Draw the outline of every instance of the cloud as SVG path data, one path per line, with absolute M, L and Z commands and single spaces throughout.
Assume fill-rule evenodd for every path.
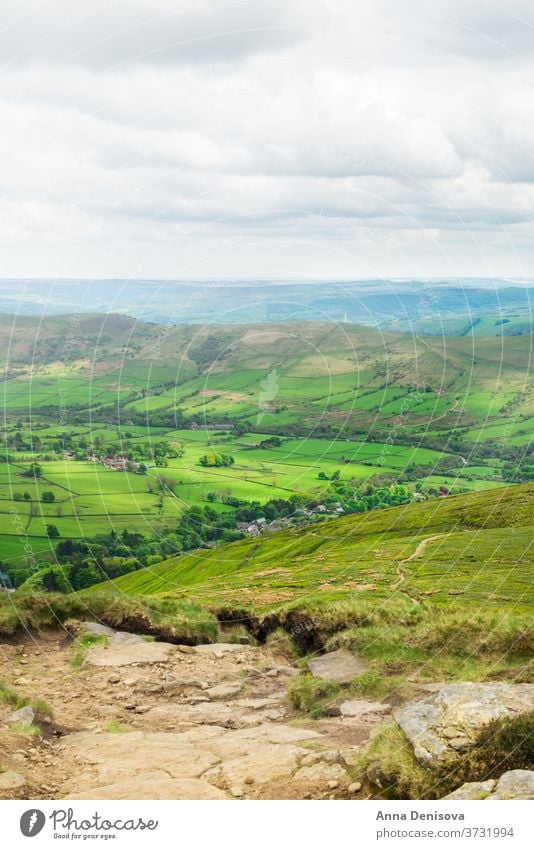
M 533 38 L 534 8 L 520 0 L 509 3 L 504 10 L 489 2 L 411 0 L 409 6 L 375 0 L 322 2 L 297 0 L 199 3 L 98 1 L 83 8 L 68 2 L 6 3 L 0 45 L 5 66 L 0 82 L 0 164 L 2 275 L 129 276 L 230 275 L 266 270 L 327 276 L 390 275 L 473 273 L 517 274 L 534 272 L 532 221 L 534 205 Z

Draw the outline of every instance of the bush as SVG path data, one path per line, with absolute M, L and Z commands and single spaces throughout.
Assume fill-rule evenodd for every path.
M 519 769 L 532 770 L 534 762 L 534 711 L 510 717 L 497 718 L 483 728 L 478 736 L 474 746 L 457 762 L 445 768 L 438 773 L 446 785 L 453 789 L 466 782 L 477 781 L 500 777 L 505 771 Z

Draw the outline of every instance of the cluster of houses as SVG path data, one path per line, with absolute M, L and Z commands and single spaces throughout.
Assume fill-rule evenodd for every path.
M 129 458 L 124 456 L 112 457 L 101 457 L 91 456 L 89 459 L 106 467 L 117 471 L 124 472 L 127 470 L 133 471 L 137 471 L 139 464 L 128 459 Z
M 262 533 L 266 533 L 280 530 L 288 524 L 287 520 L 279 519 L 269 522 L 264 518 L 259 518 L 250 522 L 237 522 L 237 529 L 248 536 L 252 537 L 256 537 Z
M 235 429 L 233 424 L 224 423 L 202 424 L 204 425 L 199 424 L 195 421 L 192 421 L 190 427 L 191 430 L 209 431 L 231 431 Z
M 268 533 L 280 530 L 295 522 L 295 520 L 302 517 L 306 518 L 310 518 L 320 514 L 342 515 L 345 511 L 340 502 L 336 502 L 335 504 L 327 506 L 323 504 L 318 505 L 312 509 L 306 508 L 301 508 L 297 509 L 292 517 L 282 518 L 269 522 L 264 518 L 259 518 L 249 522 L 237 522 L 237 529 L 248 536 L 252 537 L 256 537 L 263 533 Z

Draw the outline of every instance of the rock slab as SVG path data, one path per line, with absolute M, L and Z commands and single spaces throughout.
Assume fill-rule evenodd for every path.
M 146 664 L 167 662 L 170 654 L 176 649 L 174 645 L 161 642 L 149 642 L 142 640 L 138 643 L 121 643 L 111 646 L 100 646 L 89 649 L 85 658 L 84 665 L 103 667 L 118 667 L 136 664 Z
M 357 676 L 361 674 L 367 670 L 367 666 L 363 661 L 344 649 L 340 649 L 312 659 L 307 663 L 312 675 L 328 681 L 340 684 L 348 684 Z
M 443 798 L 447 800 L 473 800 L 490 799 L 494 800 L 527 799 L 534 799 L 534 771 L 517 769 L 509 771 L 503 774 L 498 781 L 494 779 L 483 781 L 466 783 L 456 790 Z
M 454 758 L 471 746 L 482 728 L 496 718 L 521 714 L 534 709 L 534 684 L 483 683 L 471 682 L 454 682 L 444 686 L 436 693 L 419 701 L 412 701 L 394 713 L 394 718 L 413 745 L 415 757 L 422 765 L 430 766 Z

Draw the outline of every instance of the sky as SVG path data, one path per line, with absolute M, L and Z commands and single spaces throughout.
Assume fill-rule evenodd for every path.
M 408 0 L 404 2 L 373 0 L 204 0 L 3 0 L 0 27 L 0 240 L 0 277 L 47 277 L 355 279 L 361 277 L 534 277 L 534 4 L 529 0 Z

